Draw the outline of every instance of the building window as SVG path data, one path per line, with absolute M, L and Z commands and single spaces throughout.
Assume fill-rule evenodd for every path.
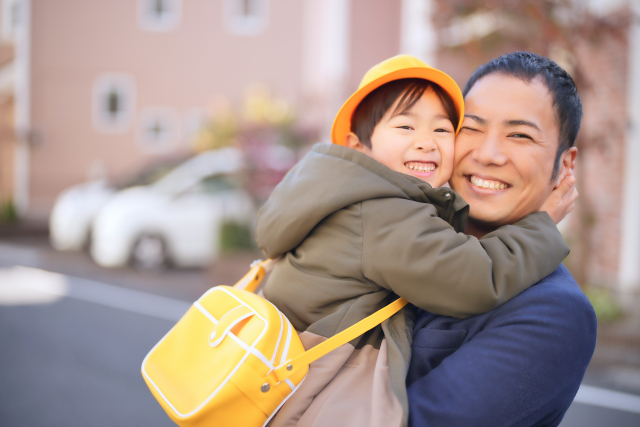
M 1 28 L 0 35 L 3 41 L 12 42 L 15 40 L 16 31 L 20 23 L 21 15 L 21 5 L 20 0 L 2 0 L 1 11 Z
M 180 138 L 180 115 L 174 108 L 168 107 L 146 107 L 140 114 L 137 132 L 137 139 L 140 147 L 143 151 L 151 153 L 164 153 L 169 152 L 176 148 Z
M 103 74 L 96 79 L 93 86 L 93 120 L 94 126 L 98 131 L 108 133 L 121 133 L 127 131 L 132 121 L 135 109 L 135 83 L 132 76 L 124 74 Z
M 175 28 L 178 24 L 181 18 L 182 7 L 181 0 L 138 0 L 138 21 L 141 28 L 147 31 L 169 31 Z
M 255 35 L 261 33 L 267 28 L 269 20 L 269 0 L 225 0 L 225 19 L 226 27 L 231 33 L 241 35 Z

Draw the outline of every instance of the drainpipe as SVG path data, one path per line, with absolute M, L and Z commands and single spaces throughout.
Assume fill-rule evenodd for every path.
M 14 182 L 13 199 L 19 216 L 23 218 L 29 207 L 29 200 L 30 150 L 29 150 L 31 89 L 30 84 L 30 63 L 31 47 L 30 43 L 31 29 L 31 0 L 20 0 L 19 23 L 16 28 L 15 41 L 15 117 L 14 122 L 17 138 L 17 143 L 14 156 Z
M 346 84 L 349 67 L 350 21 L 351 0 L 304 0 L 304 21 L 302 79 L 303 91 L 305 95 L 313 104 L 314 114 L 323 133 L 321 138 L 323 142 L 330 142 L 329 130 L 334 116 L 346 98 Z
M 437 40 L 437 35 L 432 23 L 433 0 L 402 0 L 401 47 L 401 53 L 411 55 L 434 67 L 436 62 Z
M 629 6 L 634 16 L 629 32 L 628 106 L 628 117 L 629 121 L 626 145 L 625 160 L 624 190 L 621 228 L 622 226 L 620 256 L 618 278 L 620 289 L 624 291 L 640 290 L 640 175 L 637 170 L 637 166 L 640 162 L 640 24 L 638 20 L 640 16 L 640 1 L 630 0 Z

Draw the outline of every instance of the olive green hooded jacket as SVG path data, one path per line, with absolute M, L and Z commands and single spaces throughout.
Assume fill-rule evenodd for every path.
M 437 314 L 464 317 L 486 312 L 507 301 L 555 270 L 569 252 L 553 221 L 545 212 L 532 213 L 513 225 L 504 226 L 480 239 L 463 234 L 469 208 L 466 202 L 449 188 L 434 188 L 419 179 L 396 172 L 360 152 L 339 145 L 317 144 L 285 177 L 259 212 L 256 233 L 257 244 L 270 259 L 280 257 L 264 288 L 264 295 L 282 311 L 300 333 L 305 346 L 310 347 L 356 323 L 400 296 L 416 306 Z M 406 425 L 408 413 L 404 383 L 409 360 L 412 323 L 411 310 L 405 309 L 377 328 L 315 362 L 303 384 L 272 421 L 272 425 Z

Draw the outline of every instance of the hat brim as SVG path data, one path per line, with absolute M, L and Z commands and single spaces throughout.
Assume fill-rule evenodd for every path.
M 351 122 L 353 114 L 360 103 L 369 93 L 381 86 L 391 81 L 410 78 L 417 78 L 430 81 L 440 86 L 452 99 L 455 107 L 459 115 L 459 122 L 456 127 L 456 133 L 458 132 L 462 123 L 464 114 L 464 100 L 459 87 L 453 79 L 442 71 L 433 68 L 417 67 L 410 67 L 391 72 L 373 80 L 359 89 L 347 99 L 340 109 L 333 123 L 331 134 L 332 142 L 339 145 L 345 145 L 347 136 L 351 131 Z

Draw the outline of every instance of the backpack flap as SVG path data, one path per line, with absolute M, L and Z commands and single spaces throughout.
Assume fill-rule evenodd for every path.
M 303 353 L 304 349 L 295 331 L 287 319 L 272 304 L 253 293 L 220 285 L 211 289 L 198 300 L 168 334 L 152 349 L 143 362 L 142 369 L 143 376 L 155 396 L 171 418 L 181 426 L 212 425 L 262 425 L 296 388 L 306 375 L 307 370 L 302 370 L 284 381 L 278 382 L 272 372 L 279 363 Z

